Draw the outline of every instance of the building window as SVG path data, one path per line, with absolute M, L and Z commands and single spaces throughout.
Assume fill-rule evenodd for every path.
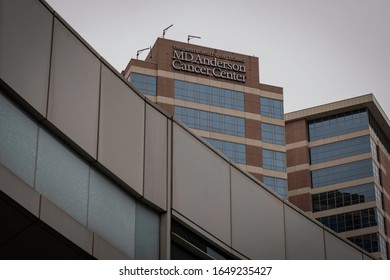
M 336 232 L 342 232 L 354 230 L 368 227 L 377 226 L 379 217 L 376 215 L 379 213 L 376 208 L 365 209 L 356 211 L 343 213 L 335 215 L 318 218 L 317 220 L 323 224 Z
M 174 94 L 176 99 L 205 104 L 220 107 L 231 109 L 235 110 L 244 111 L 244 93 L 242 92 L 227 89 L 209 86 L 193 83 L 178 80 L 174 80 Z
M 265 123 L 262 123 L 261 125 L 262 137 L 262 141 L 268 143 L 280 145 L 284 145 L 285 143 L 285 128 L 282 126 Z
M 283 101 L 279 100 L 262 97 L 260 99 L 260 114 L 263 116 L 280 119 L 284 119 Z
M 346 188 L 336 190 L 317 194 L 312 195 L 313 212 L 323 211 L 336 208 L 373 201 L 381 202 L 381 197 L 380 190 L 373 184 L 367 184 Z
M 246 151 L 245 146 L 244 144 L 236 143 L 208 138 L 202 138 L 205 139 L 205 140 L 218 150 L 224 154 L 230 159 L 236 163 L 241 164 L 245 164 L 246 162 Z
M 371 150 L 373 158 L 374 159 L 378 161 L 379 160 L 378 153 L 378 148 L 375 142 L 372 138 L 370 138 Z
M 287 181 L 288 180 L 279 178 L 264 176 L 263 181 L 263 183 L 271 189 L 282 197 L 282 198 L 287 200 Z
M 379 226 L 380 230 L 385 233 L 385 224 L 384 217 L 380 211 L 380 210 L 376 208 L 376 210 L 377 214 L 376 214 L 378 226 Z
M 348 238 L 348 240 L 349 240 L 355 244 L 368 252 L 372 253 L 375 252 L 382 251 L 382 248 L 379 248 L 383 246 L 379 241 L 379 233 L 370 233 L 372 234 L 361 235 Z M 384 249 L 385 247 L 385 242 L 384 244 Z
M 370 136 L 364 136 L 337 142 L 332 143 L 314 147 L 310 149 L 310 159 L 312 164 L 314 164 L 329 161 L 347 157 L 360 154 L 369 153 L 370 151 Z
M 148 75 L 137 73 L 131 73 L 128 79 L 131 84 L 138 89 L 141 93 L 149 95 L 156 96 L 156 78 L 157 77 Z
M 308 122 L 309 130 L 309 137 L 310 141 L 312 141 L 345 134 L 366 129 L 368 129 L 368 117 L 367 112 L 364 108 L 364 110 L 358 110 L 341 114 L 335 115 L 314 120 Z
M 379 140 L 390 155 L 390 141 L 378 123 L 375 119 L 370 113 L 369 116 L 369 122 L 370 126 L 378 138 Z
M 364 160 L 335 166 L 334 166 L 317 170 L 311 171 L 312 183 L 312 187 L 315 188 L 344 182 L 367 177 L 373 176 L 373 163 L 371 159 Z
M 380 209 L 383 209 L 383 195 L 381 191 L 380 192 L 379 188 L 375 187 L 375 194 L 377 203 L 380 207 Z
M 388 256 L 387 251 L 386 242 L 384 238 L 379 233 L 379 249 L 384 256 L 386 260 L 387 258 L 387 254 Z
M 381 179 L 380 175 L 379 168 L 375 162 L 372 163 L 373 167 L 373 175 L 377 183 L 378 182 L 380 185 L 381 183 Z
M 233 135 L 241 137 L 245 137 L 245 120 L 242 118 L 233 116 L 210 112 L 193 109 L 178 106 L 174 106 L 174 113 L 176 117 L 190 128 L 208 131 L 225 134 Z
M 212 244 L 197 233 L 188 228 L 182 224 L 172 219 L 172 224 L 171 228 L 172 232 L 172 245 L 174 245 L 171 252 L 171 258 L 176 260 L 185 259 L 204 259 L 206 254 L 210 259 L 225 260 L 230 260 L 234 258 L 231 255 L 220 248 L 216 245 Z M 188 246 L 189 243 L 192 246 Z
M 277 171 L 286 172 L 286 156 L 284 152 L 280 152 L 271 150 L 263 149 L 263 168 L 265 169 Z

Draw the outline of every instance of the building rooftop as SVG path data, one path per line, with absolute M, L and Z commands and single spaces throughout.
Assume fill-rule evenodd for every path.
M 319 118 L 333 114 L 337 114 L 361 108 L 368 108 L 371 113 L 374 117 L 388 138 L 390 138 L 390 122 L 388 117 L 380 106 L 375 97 L 373 93 L 368 94 L 343 100 L 330 103 L 313 107 L 292 112 L 285 114 L 285 119 L 286 123 L 292 121 L 303 119 L 310 120 Z

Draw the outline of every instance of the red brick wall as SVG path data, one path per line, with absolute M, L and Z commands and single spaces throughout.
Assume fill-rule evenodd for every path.
M 312 199 L 310 194 L 308 193 L 304 194 L 289 197 L 289 201 L 295 205 L 302 210 L 308 212 L 308 211 L 312 211 Z
M 257 140 L 261 140 L 261 134 L 260 125 L 260 121 L 249 119 L 245 119 L 245 137 L 248 138 Z
M 168 104 L 157 102 L 157 103 L 161 108 L 167 112 L 169 116 L 173 116 L 174 112 L 174 108 L 173 105 L 169 104 Z
M 246 159 L 247 165 L 249 165 L 261 167 L 262 165 L 262 150 L 260 147 L 256 146 L 246 145 Z
M 390 162 L 386 155 L 385 154 L 385 153 L 380 147 L 379 152 L 379 161 L 386 171 L 386 173 L 381 170 L 381 178 L 382 182 L 381 183 L 384 188 L 389 195 L 390 195 Z M 385 174 L 387 173 L 388 175 Z
M 308 170 L 300 170 L 302 171 L 290 172 L 288 174 L 288 187 L 289 191 L 296 190 L 301 188 L 305 188 L 307 187 L 311 188 L 311 180 L 310 171 Z
M 265 177 L 261 174 L 255 173 L 249 173 L 252 175 L 261 182 L 263 182 L 263 177 Z
M 158 78 L 157 76 L 157 96 L 162 96 L 172 98 L 174 98 L 174 80 L 172 79 L 159 76 Z
M 281 87 L 265 84 L 260 83 L 259 87 L 260 89 L 261 90 L 275 93 L 282 94 L 283 94 L 283 88 Z
M 293 121 L 289 122 L 286 122 L 286 144 L 289 144 L 305 140 L 308 140 L 308 130 L 306 120 L 302 119 L 302 120 Z
M 256 114 L 260 114 L 260 96 L 248 93 L 245 93 L 244 108 L 245 112 L 248 112 Z
M 382 166 L 386 171 L 387 172 L 383 172 L 382 168 L 380 172 L 381 178 L 381 184 L 383 188 L 387 193 L 389 196 L 390 194 L 390 162 L 382 148 L 379 148 L 379 160 Z M 390 200 L 384 195 L 383 194 L 384 209 L 386 213 L 390 214 Z M 386 220 L 385 218 L 385 226 L 387 235 L 389 235 L 390 233 L 390 223 L 387 218 Z M 390 254 L 390 243 L 387 243 L 388 248 L 388 254 Z M 387 257 L 390 258 L 390 255 Z
M 307 164 L 310 162 L 309 149 L 308 147 L 298 147 L 300 148 L 296 148 L 287 150 L 287 167 L 289 167 L 303 164 Z

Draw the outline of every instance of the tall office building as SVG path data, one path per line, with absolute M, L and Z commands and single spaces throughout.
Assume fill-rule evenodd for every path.
M 389 257 L 390 207 L 390 122 L 372 94 L 286 114 L 287 163 L 289 196 L 289 201 L 305 211 L 325 225 L 379 258 L 385 259 Z
M 158 38 L 145 61 L 132 59 L 123 73 L 128 80 L 141 92 L 189 127 L 242 168 L 270 187 L 282 197 L 287 199 L 287 182 L 285 148 L 285 138 L 283 104 L 283 92 L 282 88 L 259 83 L 259 58 L 165 39 Z

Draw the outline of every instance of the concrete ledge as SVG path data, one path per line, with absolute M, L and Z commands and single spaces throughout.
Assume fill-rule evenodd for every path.
M 92 255 L 93 237 L 93 233 L 87 229 L 82 225 L 75 220 L 66 213 L 51 202 L 42 196 L 41 195 L 41 200 L 40 219 L 54 229 L 60 233 L 75 244 L 84 250 L 88 253 Z
M 103 260 L 126 260 L 130 259 L 128 256 L 118 250 L 101 238 L 98 235 L 94 234 L 93 239 L 93 252 L 92 254 L 95 258 Z
M 0 163 L 0 179 L 1 177 L 0 186 L 0 190 L 7 194 L 10 197 L 16 201 L 30 212 L 37 217 L 39 217 L 40 195 L 31 187 L 24 182 L 5 167 Z

